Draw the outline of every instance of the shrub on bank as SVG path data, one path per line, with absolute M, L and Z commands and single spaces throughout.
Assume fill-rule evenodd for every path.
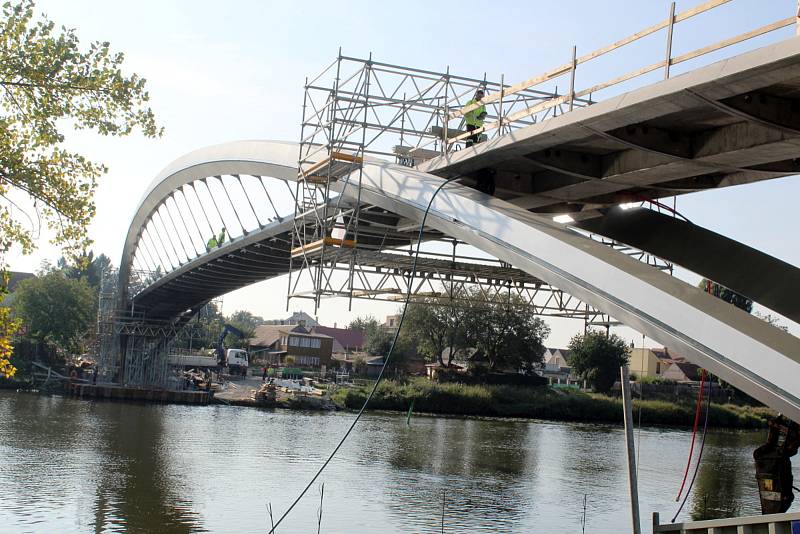
M 515 417 L 568 421 L 608 423 L 620 423 L 623 419 L 621 399 L 577 391 L 556 390 L 549 387 L 535 387 L 476 385 L 466 385 L 455 383 L 436 383 L 421 378 L 405 382 L 386 380 L 380 384 L 369 406 L 373 410 L 407 411 L 413 400 L 415 411 L 435 414 Z M 643 424 L 656 425 L 690 426 L 694 419 L 695 404 L 660 401 L 633 401 L 636 420 L 641 405 Z M 746 407 L 712 404 L 708 424 L 717 427 L 746 428 L 764 427 L 772 412 L 766 408 Z M 362 407 L 370 388 L 341 388 L 333 394 L 333 400 L 338 406 L 354 410 Z

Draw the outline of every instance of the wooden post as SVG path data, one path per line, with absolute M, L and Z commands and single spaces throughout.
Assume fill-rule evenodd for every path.
M 628 365 L 621 366 L 621 384 L 623 400 L 625 433 L 627 454 L 629 489 L 631 505 L 632 530 L 633 534 L 641 534 L 641 530 L 639 510 L 638 485 L 636 466 L 635 446 L 633 428 L 633 416 L 629 374 Z
M 670 10 L 669 14 L 667 32 L 666 54 L 665 63 L 665 69 L 664 78 L 668 79 L 670 74 L 672 42 L 673 38 L 673 30 L 675 18 L 675 2 L 672 2 L 670 6 Z
M 574 102 L 575 92 L 575 79 L 577 63 L 576 46 L 572 46 L 572 51 L 571 75 L 570 82 L 570 90 L 569 111 L 572 111 Z

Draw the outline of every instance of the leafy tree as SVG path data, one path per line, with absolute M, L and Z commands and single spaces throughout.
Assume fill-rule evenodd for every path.
M 349 323 L 348 328 L 362 330 L 364 333 L 364 350 L 369 354 L 375 356 L 385 356 L 388 352 L 393 339 L 393 334 L 383 329 L 376 319 L 372 316 L 366 316 L 362 317 L 358 317 Z
M 704 277 L 698 285 L 699 288 L 727 302 L 748 313 L 751 313 L 753 308 L 753 301 L 747 297 Z
M 225 322 L 237 328 L 243 333 L 242 337 L 231 335 L 226 336 L 226 346 L 230 348 L 248 348 L 250 340 L 255 336 L 255 328 L 259 325 L 264 323 L 264 319 L 254 315 L 250 312 L 245 310 L 238 310 L 226 318 Z
M 245 329 L 252 330 L 256 327 L 264 323 L 264 318 L 257 316 L 246 310 L 238 310 L 228 316 L 227 321 L 231 324 L 241 329 Z
M 125 136 L 139 127 L 145 136 L 154 137 L 161 134 L 150 108 L 144 79 L 135 74 L 127 75 L 120 69 L 125 57 L 119 53 L 112 53 L 108 42 L 94 42 L 83 50 L 74 31 L 63 28 L 56 30 L 55 24 L 44 17 L 35 22 L 33 0 L 19 0 L 3 4 L 0 27 L 0 179 L 0 256 L 16 244 L 28 255 L 35 247 L 35 219 L 42 221 L 54 232 L 53 243 L 63 246 L 69 256 L 88 247 L 87 227 L 95 212 L 93 197 L 99 177 L 107 171 L 105 167 L 65 148 L 63 126 L 94 130 L 103 135 Z M 7 354 L 11 334 L 16 328 L 9 312 L 3 310 L 0 314 L 0 369 L 9 369 Z M 5 265 L 0 257 L 0 272 L 5 272 Z
M 144 79 L 135 74 L 127 76 L 122 71 L 123 53 L 112 53 L 108 42 L 93 42 L 83 51 L 75 31 L 63 28 L 59 31 L 46 17 L 34 22 L 34 4 L 31 0 L 4 3 L 0 37 L 0 138 L 0 194 L 7 199 L 11 192 L 28 197 L 34 202 L 36 212 L 55 232 L 54 243 L 62 245 L 71 253 L 86 249 L 89 242 L 86 229 L 95 212 L 93 196 L 99 178 L 107 168 L 65 148 L 63 126 L 69 125 L 77 129 L 92 129 L 103 135 L 126 136 L 138 127 L 148 137 L 161 135 L 151 110 L 146 104 L 149 98 Z M 19 219 L 19 211 L 12 212 L 10 203 L 0 207 L 0 248 L 5 251 L 15 242 L 28 254 L 34 247 L 33 229 L 25 227 Z
M 64 273 L 67 278 L 74 279 L 85 279 L 91 288 L 100 289 L 102 281 L 103 273 L 108 270 L 113 268 L 111 261 L 106 255 L 101 254 L 95 258 L 92 251 L 81 253 L 78 257 L 69 259 L 64 257 L 60 258 L 57 263 L 58 268 Z
M 12 337 L 16 334 L 22 323 L 19 319 L 13 317 L 11 308 L 4 306 L 0 306 L 0 376 L 7 379 L 13 377 L 16 373 L 16 368 L 11 362 L 11 357 L 13 353 L 13 346 L 11 342 Z M 0 302 L 2 302 L 8 294 L 9 274 L 3 271 L 0 278 Z
M 366 332 L 368 325 L 372 324 L 377 325 L 378 323 L 374 316 L 370 315 L 365 316 L 361 316 L 357 317 L 350 322 L 347 327 L 349 329 L 362 330 L 360 331 Z
M 627 364 L 629 360 L 629 350 L 626 342 L 615 334 L 608 336 L 603 332 L 595 330 L 590 330 L 585 333 L 574 336 L 569 343 L 569 363 L 573 371 L 591 384 L 595 391 L 607 393 L 611 388 L 620 375 L 620 367 Z
M 545 349 L 543 342 L 550 332 L 549 326 L 534 314 L 532 306 L 519 297 L 512 294 L 503 302 L 487 299 L 480 290 L 475 290 L 471 297 L 472 304 L 469 309 L 469 314 L 465 321 L 466 338 L 469 344 L 481 350 L 488 360 L 490 371 L 505 368 L 521 369 L 531 373 L 536 363 L 541 363 Z
M 444 366 L 443 354 L 448 347 L 453 347 L 453 351 L 466 346 L 465 324 L 469 314 L 469 308 L 462 303 L 454 303 L 447 298 L 427 297 L 419 301 L 409 304 L 404 323 L 402 337 L 410 343 L 414 343 L 419 353 L 423 354 L 429 362 L 437 361 L 440 365 Z
M 38 343 L 48 344 L 66 352 L 76 352 L 81 350 L 82 341 L 93 322 L 95 295 L 85 280 L 68 279 L 61 272 L 53 271 L 42 276 L 25 280 L 19 283 L 15 291 L 12 306 L 15 313 L 23 322 L 27 329 L 26 337 Z

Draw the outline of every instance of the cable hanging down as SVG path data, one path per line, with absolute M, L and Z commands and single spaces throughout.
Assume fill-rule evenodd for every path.
M 706 374 L 704 368 L 701 371 L 701 379 L 696 402 L 696 408 L 691 443 L 686 466 L 682 482 L 678 494 L 675 499 L 675 502 L 679 502 L 684 489 L 691 463 L 699 422 L 702 406 L 705 378 Z
M 406 314 L 411 297 L 413 283 L 416 273 L 416 269 L 426 221 L 433 202 L 444 186 L 461 177 L 456 176 L 444 180 L 437 188 L 431 197 L 425 210 L 420 226 L 416 248 L 410 274 L 408 286 L 401 315 L 398 326 L 383 364 L 370 392 L 349 427 L 328 457 L 300 493 L 286 510 L 271 527 L 268 534 L 273 534 L 277 528 L 304 496 L 334 457 L 338 451 L 343 445 L 360 419 L 374 395 L 383 377 L 396 345 Z
M 711 407 L 712 387 L 711 376 L 709 376 L 707 382 L 708 386 L 708 390 L 706 402 L 706 411 L 704 421 L 703 432 L 697 459 L 691 480 L 684 496 L 683 500 L 671 520 L 672 523 L 674 523 L 687 501 L 698 473 L 703 453 L 707 435 L 710 409 Z

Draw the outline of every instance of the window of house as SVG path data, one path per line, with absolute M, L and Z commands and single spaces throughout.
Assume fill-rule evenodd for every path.
M 656 367 L 656 374 L 660 374 L 661 369 L 661 365 L 660 362 L 657 362 Z
M 289 336 L 289 346 L 297 347 L 312 348 L 321 348 L 321 340 L 318 338 L 305 337 L 293 336 Z
M 300 365 L 307 366 L 320 366 L 320 361 L 319 357 L 303 356 L 298 356 L 297 361 Z

